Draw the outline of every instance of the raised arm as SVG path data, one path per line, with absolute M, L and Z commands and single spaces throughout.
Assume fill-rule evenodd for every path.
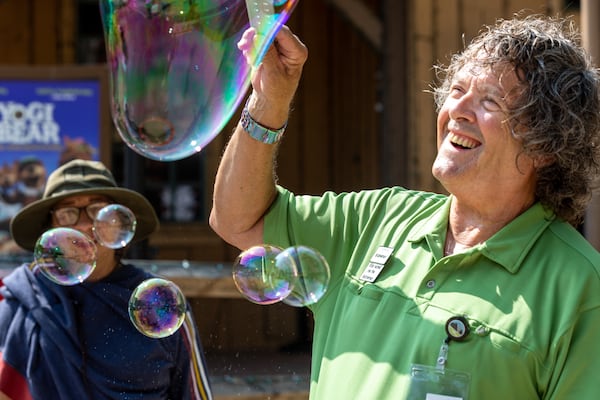
M 216 233 L 229 243 L 241 249 L 262 243 L 264 214 L 275 198 L 276 190 L 275 160 L 278 143 L 268 144 L 250 136 L 239 122 L 236 127 L 223 155 L 217 172 L 213 196 L 213 205 L 210 216 L 210 224 Z M 308 53 L 306 47 L 291 31 L 287 26 L 283 26 L 277 35 L 273 44 L 258 67 L 253 71 L 252 84 L 253 90 L 248 102 L 247 110 L 253 121 L 272 130 L 277 130 L 286 124 L 292 100 L 297 88 Z M 249 60 L 254 38 L 254 31 L 249 28 L 237 45 Z

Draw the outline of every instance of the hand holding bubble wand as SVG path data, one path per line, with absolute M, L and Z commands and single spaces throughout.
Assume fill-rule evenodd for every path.
M 287 2 L 272 0 L 268 1 L 260 0 L 246 0 L 246 6 L 250 25 L 254 30 L 255 34 L 254 41 L 256 44 L 249 59 L 249 64 L 255 67 L 260 63 L 266 52 L 273 41 L 274 37 L 281 27 L 281 23 L 277 18 L 275 11 L 275 6 L 280 6 Z

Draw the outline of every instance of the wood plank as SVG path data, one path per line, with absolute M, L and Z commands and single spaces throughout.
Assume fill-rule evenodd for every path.
M 425 190 L 438 191 L 438 183 L 431 175 L 431 166 L 436 153 L 436 123 L 435 107 L 431 94 L 425 92 L 429 87 L 434 78 L 432 66 L 436 61 L 437 56 L 434 51 L 435 29 L 433 22 L 433 13 L 436 5 L 431 1 L 419 1 L 411 12 L 413 23 L 410 27 L 414 34 L 410 41 L 413 48 L 413 57 L 410 61 L 413 65 L 413 76 L 410 89 L 412 108 L 410 113 L 412 120 L 410 151 L 412 167 L 409 179 L 411 188 Z
M 434 24 L 436 32 L 435 44 L 436 62 L 441 63 L 445 65 L 449 64 L 451 56 L 458 51 L 463 49 L 463 45 L 462 36 L 463 32 L 460 24 L 459 5 L 460 0 L 437 0 L 435 4 L 436 10 L 434 16 Z
M 304 183 L 309 180 L 303 167 L 304 163 L 312 161 L 310 153 L 305 153 L 303 146 L 303 142 L 308 134 L 305 130 L 303 124 L 303 108 L 305 104 L 300 95 L 297 95 L 292 104 L 292 109 L 286 130 L 279 149 L 279 154 L 277 160 L 277 175 L 284 186 L 295 192 L 304 192 Z M 313 43 L 307 43 L 303 35 L 306 25 L 304 22 L 306 18 L 311 18 L 307 10 L 312 4 L 304 2 L 299 2 L 289 18 L 287 24 L 311 50 Z M 307 85 L 306 80 L 304 78 L 300 83 L 297 93 L 301 93 L 303 86 Z
M 195 224 L 162 224 L 160 229 L 150 237 L 149 242 L 150 246 L 159 250 L 155 257 L 163 260 L 167 259 L 190 260 L 214 261 L 227 260 L 225 249 L 226 245 L 207 224 L 193 223 Z
M 556 3 L 563 3 L 563 0 L 507 0 L 505 2 L 504 17 L 508 18 L 512 17 L 516 13 L 524 12 L 526 14 L 538 13 L 543 14 L 554 14 L 558 12 L 557 7 L 562 8 Z
M 355 99 L 354 107 L 359 110 L 364 110 L 359 115 L 358 134 L 360 154 L 360 179 L 355 182 L 363 188 L 374 188 L 379 186 L 379 180 L 380 172 L 379 168 L 380 138 L 380 109 L 380 101 L 379 94 L 381 74 L 380 69 L 381 62 L 380 54 L 367 43 L 363 41 L 359 47 L 360 53 L 356 81 L 364 80 L 364 84 L 360 85 L 359 94 Z
M 409 152 L 411 109 L 411 96 L 409 95 L 411 75 L 410 51 L 411 47 L 409 42 L 410 22 L 409 3 L 404 1 L 386 0 L 383 3 L 383 15 L 385 27 L 384 34 L 384 44 L 380 87 L 382 100 L 381 118 L 382 122 L 379 135 L 380 145 L 379 149 L 380 183 L 385 186 L 395 185 L 410 186 L 408 176 L 411 166 Z
M 496 18 L 501 17 L 501 15 L 496 14 L 492 16 L 488 13 L 488 9 L 492 8 L 496 8 L 496 1 L 490 1 L 482 2 L 478 0 L 462 0 L 462 6 L 459 11 L 461 24 L 461 30 L 464 34 L 467 45 L 473 38 L 479 34 L 483 24 L 494 22 Z
M 344 16 L 351 21 L 352 25 L 363 35 L 367 38 L 371 45 L 375 47 L 378 51 L 382 49 L 383 28 L 382 21 L 360 0 L 327 0 L 342 12 Z
M 59 2 L 57 15 L 59 19 L 57 37 L 58 41 L 57 46 L 58 61 L 63 64 L 76 63 L 76 35 L 77 33 L 76 0 L 60 0 Z
M 5 0 L 0 2 L 0 62 L 7 65 L 26 64 L 31 61 L 31 42 L 30 15 L 32 7 L 32 0 Z
M 332 9 L 323 2 L 302 2 L 300 8 L 301 13 L 297 15 L 300 38 L 308 46 L 309 56 L 303 72 L 303 77 L 297 95 L 291 120 L 295 123 L 290 134 L 299 137 L 295 144 L 302 155 L 298 161 L 299 167 L 303 172 L 304 178 L 298 185 L 299 190 L 303 193 L 317 194 L 329 189 L 331 182 L 328 165 L 331 153 L 331 144 L 330 137 L 331 127 L 329 111 L 332 99 L 329 91 L 324 89 L 329 87 L 331 73 L 329 69 L 330 61 L 330 27 L 328 22 L 331 17 Z
M 376 146 L 367 141 L 378 138 L 376 124 L 377 114 L 375 110 L 375 95 L 377 91 L 376 72 L 377 54 L 352 27 L 342 18 L 335 16 L 332 20 L 332 61 L 331 87 L 332 105 L 333 143 L 332 148 L 333 160 L 333 189 L 337 191 L 355 190 L 375 185 L 368 177 L 374 175 L 370 170 L 378 166 L 378 157 L 372 153 Z M 368 57 L 373 61 L 364 61 Z
M 138 267 L 163 277 L 172 281 L 180 288 L 186 297 L 195 298 L 211 298 L 234 299 L 241 299 L 242 297 L 235 285 L 231 273 L 231 264 L 200 262 L 189 262 L 185 260 L 139 260 L 124 260 L 125 263 L 129 262 Z
M 356 166 L 354 160 L 357 156 L 354 141 L 360 132 L 356 130 L 354 122 L 356 115 L 361 110 L 353 110 L 349 102 L 349 93 L 345 90 L 348 85 L 357 83 L 351 75 L 354 57 L 350 58 L 348 54 L 356 54 L 350 42 L 352 38 L 352 29 L 346 21 L 338 15 L 334 15 L 330 23 L 332 27 L 331 36 L 331 72 L 330 94 L 332 98 L 331 118 L 332 130 L 332 171 L 333 175 L 332 188 L 337 191 L 349 190 L 348 186 L 352 175 L 356 175 Z
M 58 37 L 57 35 L 59 23 L 57 13 L 57 0 L 33 0 L 32 17 L 32 21 L 30 28 L 33 33 L 32 41 L 33 59 L 33 64 L 58 64 L 58 59 L 57 49 Z

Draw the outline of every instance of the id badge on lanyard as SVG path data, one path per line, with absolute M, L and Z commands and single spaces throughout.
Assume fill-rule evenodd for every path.
M 457 341 L 461 341 L 465 339 L 469 333 L 469 329 L 467 321 L 462 317 L 451 317 L 446 324 L 446 329 L 447 337 L 443 342 L 441 346 L 436 365 L 432 366 L 417 364 L 413 364 L 411 368 L 410 385 L 408 400 L 468 400 L 469 387 L 470 383 L 470 374 L 466 372 L 452 370 L 445 368 L 449 345 L 452 340 Z

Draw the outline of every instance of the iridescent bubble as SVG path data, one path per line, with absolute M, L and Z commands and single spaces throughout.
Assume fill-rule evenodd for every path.
M 80 231 L 70 228 L 61 227 L 51 229 L 43 233 L 38 240 L 34 248 L 34 258 L 36 265 L 36 269 L 42 272 L 47 278 L 56 283 L 62 285 L 74 285 L 83 282 L 93 271 L 96 265 L 96 247 L 92 239 Z
M 103 246 L 114 249 L 123 248 L 131 241 L 135 234 L 137 222 L 134 213 L 128 208 L 119 204 L 110 204 L 100 209 L 93 223 L 93 232 L 95 237 Z
M 250 248 L 244 251 L 238 256 L 233 265 L 233 279 L 236 286 L 242 295 L 252 302 L 264 305 L 273 304 L 282 300 L 292 291 L 292 281 L 294 281 L 297 274 L 294 265 L 288 264 L 278 266 L 276 263 L 276 256 L 281 253 L 282 249 L 278 247 L 269 245 L 258 245 Z
M 155 160 L 170 161 L 181 159 L 200 151 L 223 129 L 245 95 L 250 84 L 251 68 L 236 44 L 251 25 L 249 14 L 253 15 L 259 40 L 255 42 L 258 63 L 279 29 L 288 19 L 298 0 L 270 0 L 244 2 L 240 0 L 172 0 L 168 1 L 130 0 L 100 0 L 100 4 L 111 83 L 112 116 L 117 129 L 126 144 L 139 154 Z
M 160 278 L 152 278 L 144 281 L 135 288 L 130 298 L 128 308 L 130 319 L 139 332 L 151 338 L 163 338 L 171 335 L 177 331 L 184 321 L 186 309 L 186 301 L 184 296 L 180 289 L 173 282 Z
M 282 301 L 286 304 L 297 307 L 302 307 L 316 303 L 326 293 L 330 278 L 330 268 L 325 258 L 317 250 L 304 246 L 294 246 L 286 249 L 277 256 L 276 262 L 280 269 L 289 269 L 293 265 L 297 271 L 297 277 L 293 284 L 292 292 Z

